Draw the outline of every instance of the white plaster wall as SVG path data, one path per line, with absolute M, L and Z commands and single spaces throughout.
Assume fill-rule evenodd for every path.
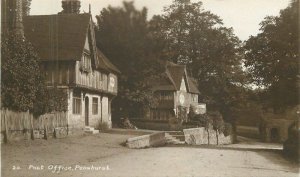
M 85 96 L 85 98 L 88 97 L 89 103 L 89 126 L 96 128 L 101 120 L 101 96 L 97 94 L 91 94 L 87 93 Z M 92 105 L 93 107 L 93 98 L 98 98 L 98 112 L 97 114 L 93 114 L 92 109 L 93 111 Z M 85 120 L 85 101 L 87 100 L 84 100 L 83 103 L 83 120 Z
M 109 112 L 109 107 L 112 105 L 109 105 L 108 97 L 104 96 L 103 98 L 102 96 L 102 122 L 104 122 L 108 124 L 108 125 L 110 129 L 112 125 L 111 118 L 111 114 Z
M 108 106 L 111 106 L 108 101 L 108 97 L 99 95 L 99 94 L 86 93 L 84 98 L 88 97 L 89 99 L 89 126 L 96 128 L 97 128 L 102 118 L 102 122 L 106 122 L 109 126 L 110 129 L 112 124 L 111 119 L 111 114 L 107 111 L 109 110 Z M 83 129 L 85 126 L 85 99 L 82 99 L 83 97 L 83 92 L 81 93 L 81 114 L 73 114 L 73 91 L 71 88 L 68 93 L 68 118 L 69 126 L 70 128 Z M 93 97 L 98 98 L 98 114 L 93 115 L 92 110 L 92 101 Z
M 83 116 L 82 116 L 84 112 L 85 111 L 81 110 L 81 114 L 73 114 L 73 89 L 71 89 L 69 90 L 68 99 L 68 120 L 69 126 L 70 128 L 83 129 L 85 126 L 85 120 Z M 83 101 L 82 104 L 81 109 L 83 109 Z M 82 92 L 81 94 L 81 99 L 82 97 Z

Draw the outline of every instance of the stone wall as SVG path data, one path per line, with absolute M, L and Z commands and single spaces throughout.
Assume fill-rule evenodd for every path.
M 199 128 L 197 128 L 185 129 L 183 130 L 185 137 L 185 141 L 187 144 L 194 145 L 217 145 L 230 144 L 233 142 L 231 136 L 224 136 L 224 134 L 222 133 L 217 133 L 217 131 L 210 129 L 207 130 L 203 127 Z
M 148 135 L 144 135 L 136 137 L 130 138 L 127 141 L 126 145 L 130 148 L 143 148 L 159 146 L 164 145 L 166 143 L 165 134 L 164 132 L 158 132 L 160 133 L 155 133 Z
M 183 130 L 185 137 L 185 142 L 188 144 L 195 145 L 208 144 L 208 133 L 205 129 L 204 126 L 203 128 L 199 128 L 185 129 Z

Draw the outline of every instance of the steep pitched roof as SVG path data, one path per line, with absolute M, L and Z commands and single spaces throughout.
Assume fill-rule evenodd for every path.
M 186 75 L 185 66 L 183 65 L 179 65 L 169 62 L 165 62 L 167 63 L 164 63 L 166 67 L 166 71 L 165 72 L 166 78 L 156 81 L 156 83 L 154 87 L 153 86 L 154 90 L 176 90 L 180 90 L 180 87 L 182 79 L 183 78 L 186 76 L 187 86 L 188 92 L 193 93 L 199 94 L 200 93 L 197 87 L 195 81 L 194 83 L 193 79 Z
M 183 76 L 184 78 L 185 70 L 185 66 L 181 65 L 168 65 L 167 68 L 166 72 L 169 73 L 170 78 L 173 82 L 176 89 L 177 90 L 181 89 L 180 88 L 181 83 Z
M 106 71 L 113 72 L 119 74 L 121 73 L 119 69 L 111 63 L 101 51 L 97 48 L 97 62 L 98 60 L 96 67 L 97 69 L 101 69 Z
M 44 61 L 51 61 L 55 60 L 64 61 L 73 60 L 77 61 L 81 60 L 82 55 L 84 48 L 85 42 L 89 29 L 94 31 L 91 21 L 91 15 L 86 13 L 84 14 L 66 14 L 50 15 L 28 16 L 24 18 L 24 25 L 25 37 L 33 44 L 37 51 L 41 60 Z M 93 44 L 92 50 L 96 50 L 97 53 L 95 57 L 95 61 L 96 69 L 99 69 L 120 74 L 119 69 L 114 66 L 106 57 L 95 45 L 93 39 L 91 39 Z
M 189 92 L 192 93 L 199 94 L 200 92 L 197 87 L 197 82 L 196 84 L 194 80 L 193 82 L 193 79 L 189 77 L 188 78 Z
M 50 15 L 28 16 L 24 18 L 24 28 L 25 36 L 33 45 L 36 49 L 39 55 L 40 59 L 44 61 L 59 60 L 80 60 L 81 58 L 88 29 L 91 16 L 90 14 L 60 14 L 58 15 Z
M 159 79 L 156 79 L 156 78 L 150 81 L 151 83 L 151 85 L 153 85 L 152 89 L 155 90 L 165 90 L 174 91 L 177 89 L 174 87 L 174 83 L 171 78 L 170 80 L 170 75 L 166 72 L 164 73 L 163 73 Z

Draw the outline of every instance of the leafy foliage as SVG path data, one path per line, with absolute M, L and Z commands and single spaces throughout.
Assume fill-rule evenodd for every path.
M 30 11 L 30 7 L 31 3 L 32 0 L 22 0 L 23 2 L 23 7 L 22 5 L 23 10 L 22 8 L 23 14 L 23 16 L 25 16 L 29 15 Z
M 261 29 L 260 27 L 261 32 L 256 36 L 251 36 L 246 42 L 244 47 L 246 51 L 245 56 L 245 65 L 254 83 L 265 88 L 262 96 L 268 101 L 268 105 L 278 111 L 286 109 L 286 107 L 295 105 L 300 102 L 298 96 L 300 84 L 299 79 L 299 4 L 299 0 L 292 0 L 290 6 L 280 12 L 280 16 L 275 17 L 271 16 L 266 17 L 265 20 L 260 23 Z
M 147 9 L 137 10 L 134 6 L 133 2 L 124 2 L 122 7 L 109 7 L 102 10 L 100 15 L 97 16 L 96 40 L 98 46 L 109 59 L 120 69 L 122 73 L 119 80 L 119 95 L 113 102 L 114 106 L 123 109 L 124 114 L 130 114 L 130 117 L 139 115 L 138 111 L 150 105 L 154 101 L 153 94 L 148 81 L 158 76 L 157 73 L 162 73 L 163 68 L 157 60 L 155 60 L 152 54 L 148 34 Z M 132 109 L 133 106 L 137 109 Z
M 48 88 L 44 87 L 42 90 L 41 88 L 37 94 L 37 99 L 34 103 L 33 113 L 36 115 L 41 115 L 45 113 L 58 112 L 66 112 L 68 108 L 68 96 L 66 90 L 62 89 L 59 89 L 55 87 L 53 88 Z
M 28 110 L 33 111 L 34 103 L 37 99 L 37 94 L 43 86 L 43 78 L 40 74 L 39 66 L 38 61 L 38 57 L 33 48 L 31 44 L 19 37 L 14 35 L 9 35 L 8 37 L 2 40 L 2 54 L 1 52 L 2 63 L 1 67 L 2 75 L 1 94 L 2 92 L 2 107 L 17 111 L 26 111 Z
M 46 89 L 45 80 L 39 66 L 39 59 L 34 49 L 31 44 L 19 36 L 11 34 L 2 40 L 2 51 L 1 55 L 2 61 L 1 69 L 2 73 L 2 78 L 1 91 L 2 97 L 1 99 L 3 108 L 7 108 L 16 111 L 29 111 L 36 115 L 40 115 L 55 111 L 67 111 L 67 96 L 65 91 L 56 88 L 50 89 Z
M 99 47 L 115 65 L 121 69 L 122 73 L 120 80 L 119 95 L 114 102 L 115 106 L 130 110 L 134 107 L 137 108 L 134 112 L 145 105 L 150 105 L 153 100 L 152 94 L 148 81 L 152 78 L 160 77 L 158 73 L 162 73 L 164 69 L 157 60 L 172 60 L 178 63 L 188 64 L 189 74 L 198 80 L 198 86 L 202 94 L 200 99 L 208 104 L 210 108 L 220 110 L 225 118 L 229 119 L 233 116 L 230 115 L 232 107 L 236 106 L 242 99 L 244 92 L 243 86 L 245 79 L 242 69 L 240 50 L 239 51 L 240 41 L 234 34 L 231 28 L 226 28 L 222 26 L 222 20 L 217 16 L 208 11 L 203 10 L 201 2 L 191 3 L 190 0 L 174 0 L 172 4 L 164 9 L 164 14 L 160 16 L 154 16 L 148 23 L 147 18 L 147 9 L 137 10 L 134 6 L 133 2 L 124 2 L 122 7 L 109 7 L 102 10 L 100 15 L 97 16 L 98 25 L 96 31 L 97 44 Z
M 245 77 L 242 68 L 241 56 L 239 48 L 240 46 L 240 41 L 233 33 L 232 28 L 227 28 L 222 26 L 222 20 L 217 16 L 208 11 L 205 11 L 202 7 L 202 2 L 193 3 L 189 0 L 174 0 L 172 4 L 164 9 L 164 15 L 155 17 L 150 21 L 151 30 L 150 34 L 162 50 L 156 49 L 161 59 L 172 60 L 178 63 L 188 64 L 189 74 L 198 80 L 198 87 L 202 94 L 200 98 L 202 101 L 208 104 L 208 108 L 213 109 L 220 110 L 226 119 L 230 119 L 231 108 L 241 101 L 244 93 L 243 85 L 245 84 Z

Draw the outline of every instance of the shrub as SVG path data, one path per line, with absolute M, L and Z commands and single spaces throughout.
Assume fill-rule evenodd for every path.
M 212 125 L 214 130 L 219 130 L 217 131 L 222 132 L 224 128 L 224 123 L 222 115 L 221 116 L 220 112 L 216 111 L 212 112 L 209 112 L 209 119 L 211 119 Z
M 232 125 L 229 123 L 224 123 L 224 128 L 223 132 L 224 136 L 228 136 L 232 134 Z
M 102 131 L 107 131 L 109 128 L 108 124 L 105 122 L 99 122 L 97 127 L 95 128 Z
M 16 35 L 8 34 L 8 36 L 3 38 L 1 42 L 1 49 L 2 47 L 1 56 L 1 72 L 2 76 L 1 89 L 1 94 L 2 107 L 7 108 L 11 110 L 18 111 L 33 111 L 34 103 L 38 97 L 38 93 L 43 89 L 44 79 L 41 74 L 38 61 L 39 61 L 37 54 L 30 43 Z

